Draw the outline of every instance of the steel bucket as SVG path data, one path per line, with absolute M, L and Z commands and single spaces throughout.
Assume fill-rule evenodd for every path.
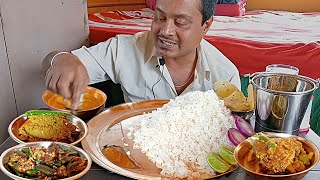
M 315 80 L 304 76 L 276 73 L 269 73 L 257 73 L 252 76 L 251 82 L 254 88 L 255 108 L 255 114 L 256 118 L 255 123 L 255 131 L 259 132 L 263 131 L 288 133 L 289 134 L 298 135 L 299 131 L 299 128 L 311 98 L 318 86 Z

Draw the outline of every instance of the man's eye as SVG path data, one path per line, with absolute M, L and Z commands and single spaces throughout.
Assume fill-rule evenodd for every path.
M 157 17 L 155 18 L 159 20 L 162 21 L 166 19 L 165 17 L 159 14 L 158 14 L 154 17 Z
M 183 26 L 188 25 L 189 22 L 187 20 L 181 19 L 177 19 L 176 22 L 177 25 Z
M 165 20 L 165 17 L 158 17 L 157 19 L 162 21 Z

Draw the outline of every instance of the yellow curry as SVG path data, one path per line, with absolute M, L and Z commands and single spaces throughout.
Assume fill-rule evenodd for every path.
M 259 173 L 272 174 L 289 174 L 299 172 L 304 170 L 311 166 L 311 160 L 313 156 L 313 152 L 307 153 L 303 147 L 302 143 L 294 138 L 277 138 L 259 137 L 255 136 L 249 140 L 252 145 L 252 149 L 246 154 L 244 161 L 244 166 L 247 168 Z

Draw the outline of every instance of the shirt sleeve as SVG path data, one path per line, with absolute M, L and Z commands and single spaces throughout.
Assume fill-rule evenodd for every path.
M 118 83 L 118 73 L 116 61 L 117 59 L 118 37 L 114 37 L 104 42 L 102 42 L 96 45 L 89 48 L 88 48 L 84 46 L 76 50 L 72 51 L 73 54 L 76 55 L 85 66 L 88 72 L 90 80 L 90 84 L 91 84 L 108 80 L 112 80 L 114 83 Z

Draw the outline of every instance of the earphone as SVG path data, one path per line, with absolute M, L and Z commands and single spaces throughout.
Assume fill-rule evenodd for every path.
M 159 64 L 155 66 L 157 67 L 155 68 L 160 68 L 161 74 L 158 80 L 152 87 L 152 91 L 154 99 L 155 101 L 156 97 L 155 99 L 154 89 L 155 85 L 159 83 L 163 76 L 163 72 L 165 63 L 165 59 L 163 59 L 162 56 L 159 60 Z M 161 68 L 162 66 L 162 70 Z

